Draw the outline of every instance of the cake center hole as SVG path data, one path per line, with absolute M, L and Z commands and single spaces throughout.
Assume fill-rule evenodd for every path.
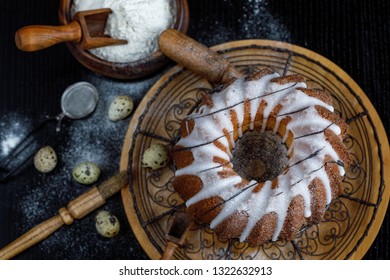
M 263 182 L 268 180 L 272 180 L 282 173 L 286 166 L 288 161 L 286 145 L 282 143 L 282 139 L 278 136 L 269 131 L 262 132 L 254 131 L 248 131 L 241 138 L 236 141 L 236 145 L 233 151 L 233 169 L 243 178 L 249 180 L 255 180 L 259 182 Z

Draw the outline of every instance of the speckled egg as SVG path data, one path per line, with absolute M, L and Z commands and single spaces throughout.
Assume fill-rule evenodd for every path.
M 117 96 L 111 103 L 109 107 L 108 116 L 109 120 L 113 121 L 117 121 L 122 120 L 128 117 L 131 113 L 134 107 L 134 105 L 133 101 L 130 97 L 126 96 Z
M 98 212 L 95 218 L 95 226 L 98 233 L 104 237 L 109 238 L 116 236 L 119 233 L 120 229 L 120 224 L 118 218 L 114 215 L 108 211 L 103 210 Z
M 142 166 L 144 167 L 148 167 L 154 170 L 156 170 L 165 166 L 166 166 L 169 161 L 169 154 L 168 150 L 164 145 L 160 144 L 153 144 L 144 152 L 142 160 Z
M 83 162 L 74 167 L 72 171 L 72 175 L 74 179 L 78 182 L 82 184 L 91 184 L 97 181 L 100 175 L 100 169 L 95 163 L 89 162 Z
M 57 156 L 55 150 L 50 146 L 45 146 L 38 150 L 34 157 L 34 165 L 35 167 L 39 172 L 46 173 L 50 172 L 56 167 L 57 163 Z

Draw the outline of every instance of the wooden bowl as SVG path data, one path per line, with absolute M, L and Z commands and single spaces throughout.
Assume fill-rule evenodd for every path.
M 133 62 L 119 63 L 107 61 L 100 58 L 90 53 L 89 51 L 81 49 L 77 44 L 70 42 L 66 43 L 68 48 L 74 57 L 83 65 L 87 68 L 95 72 L 108 77 L 119 79 L 134 79 L 146 76 L 155 72 L 168 64 L 169 60 L 160 50 L 158 50 L 147 57 Z M 177 10 L 174 28 L 184 33 L 187 32 L 189 20 L 189 10 L 187 0 L 175 0 Z M 59 20 L 62 25 L 67 25 L 72 21 L 71 14 L 72 0 L 61 0 L 59 10 Z

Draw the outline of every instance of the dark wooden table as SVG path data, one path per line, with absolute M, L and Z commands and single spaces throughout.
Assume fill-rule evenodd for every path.
M 60 112 L 60 97 L 65 88 L 72 83 L 85 80 L 94 84 L 101 93 L 98 107 L 95 113 L 87 119 L 63 123 L 62 132 L 54 136 L 51 143 L 57 150 L 60 157 L 59 165 L 51 175 L 38 174 L 31 165 L 6 184 L 0 184 L 0 249 L 33 226 L 55 214 L 57 210 L 87 188 L 72 181 L 70 173 L 71 166 L 82 159 L 98 162 L 102 168 L 101 180 L 113 175 L 118 169 L 122 142 L 130 119 L 114 124 L 108 122 L 106 116 L 108 105 L 114 96 L 121 92 L 131 95 L 138 104 L 151 85 L 172 65 L 150 77 L 134 81 L 120 81 L 104 78 L 85 69 L 73 58 L 63 44 L 35 53 L 24 53 L 16 49 L 14 42 L 14 33 L 20 27 L 33 24 L 57 25 L 58 2 L 46 0 L 25 1 L 15 0 L 3 2 L 0 19 L 1 42 L 0 61 L 0 162 L 8 150 L 7 145 L 41 122 L 46 114 L 52 116 Z M 244 1 L 230 0 L 189 0 L 190 12 L 190 22 L 189 35 L 208 46 L 235 40 L 255 38 L 284 41 L 305 47 L 326 57 L 344 69 L 360 86 L 370 99 L 380 116 L 386 130 L 390 132 L 390 72 L 389 68 L 390 28 L 390 5 L 388 0 L 367 1 L 363 0 L 322 1 L 300 0 L 248 0 Z M 117 237 L 110 239 L 100 238 L 94 228 L 93 214 L 69 227 L 64 227 L 43 242 L 19 255 L 16 259 L 148 259 L 131 231 L 118 193 L 103 208 L 112 211 L 121 220 L 122 230 Z M 390 259 L 390 227 L 389 210 L 375 241 L 367 253 L 364 259 Z

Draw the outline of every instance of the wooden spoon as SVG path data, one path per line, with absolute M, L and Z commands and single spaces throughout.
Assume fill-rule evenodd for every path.
M 194 223 L 192 217 L 186 212 L 178 212 L 175 216 L 167 234 L 166 235 L 166 247 L 160 259 L 163 260 L 170 260 L 177 247 L 182 247 L 184 244 L 186 236 L 188 232 Z
M 24 27 L 18 30 L 15 35 L 15 41 L 18 48 L 24 51 L 31 52 L 41 50 L 62 42 L 73 42 L 79 44 L 82 49 L 91 49 L 105 46 L 122 44 L 126 44 L 127 40 L 115 39 L 104 34 L 107 19 L 112 10 L 108 8 L 94 10 L 82 11 L 75 14 L 72 22 L 67 25 L 58 26 L 33 25 Z

